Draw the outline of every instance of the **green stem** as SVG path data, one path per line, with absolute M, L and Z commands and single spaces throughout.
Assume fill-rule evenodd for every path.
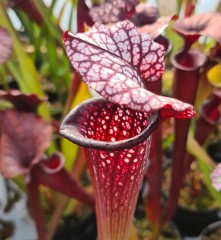
M 49 15 L 49 11 L 46 10 L 48 10 L 45 6 L 42 1 L 38 0 L 33 0 L 34 3 L 37 8 L 41 14 L 43 18 L 49 29 L 49 30 L 56 39 L 61 46 L 63 46 L 63 43 L 61 38 L 62 32 L 59 28 L 60 27 L 56 26 L 55 19 L 51 19 Z
M 1 0 L 0 2 L 1 16 L 1 20 L 0 25 L 6 28 L 8 32 L 9 32 L 12 39 L 13 45 L 14 53 L 18 61 L 19 73 L 20 71 L 21 78 L 20 75 L 18 79 L 20 86 L 21 84 L 21 90 L 26 93 L 34 93 L 38 95 L 39 96 L 44 96 L 44 93 L 41 86 L 38 73 L 31 58 L 26 54 L 22 45 L 19 40 L 19 38 L 14 28 L 13 27 L 9 17 L 7 13 L 7 9 L 5 4 Z M 45 119 L 49 120 L 51 119 L 50 114 L 46 105 L 47 104 L 42 104 L 39 110 L 40 113 Z M 17 76 L 18 75 L 18 71 L 16 71 Z M 13 69 L 13 70 L 15 74 L 15 69 Z
M 17 81 L 21 89 L 24 89 L 28 86 L 26 86 L 24 81 L 23 80 L 21 73 L 19 72 L 19 68 L 16 66 L 15 65 L 13 61 L 9 60 L 8 60 L 6 64 L 8 68 Z

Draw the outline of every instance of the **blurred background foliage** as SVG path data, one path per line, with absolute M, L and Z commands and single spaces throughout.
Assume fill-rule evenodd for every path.
M 48 154 L 58 151 L 62 152 L 66 159 L 65 165 L 68 170 L 73 170 L 74 165 L 78 152 L 78 147 L 63 138 L 59 137 L 58 130 L 61 121 L 68 112 L 79 103 L 91 96 L 86 85 L 77 78 L 70 64 L 65 52 L 62 41 L 63 30 L 72 29 L 76 29 L 76 7 L 77 1 L 61 1 L 56 0 L 44 2 L 40 0 L 28 1 L 32 8 L 28 9 L 23 9 L 20 5 L 20 1 L 8 1 L 0 0 L 0 26 L 5 28 L 10 34 L 12 40 L 13 50 L 9 60 L 0 65 L 0 89 L 5 90 L 18 89 L 25 93 L 34 93 L 42 97 L 47 97 L 48 100 L 40 106 L 38 110 L 39 114 L 52 124 L 54 128 L 53 140 L 48 150 Z M 43 187 L 41 189 L 42 201 L 42 205 L 50 215 L 54 212 L 57 217 L 51 218 L 59 220 L 69 200 Z M 20 187 L 24 189 L 24 181 L 23 177 L 19 177 L 14 180 Z M 0 99 L 0 108 L 4 108 L 6 102 Z M 78 169 L 85 168 L 85 161 L 78 161 L 82 165 Z M 70 206 L 66 212 L 70 212 Z M 63 29 L 61 29 L 60 25 L 63 25 Z M 71 207 L 74 203 L 70 202 Z M 57 224 L 56 221 L 51 224 Z
M 39 114 L 54 125 L 53 141 L 47 153 L 51 153 L 56 150 L 61 151 L 64 155 L 66 160 L 65 163 L 66 168 L 71 171 L 76 171 L 85 167 L 85 161 L 80 161 L 76 162 L 79 148 L 63 138 L 61 139 L 58 133 L 58 128 L 64 116 L 76 105 L 91 96 L 90 92 L 84 83 L 79 80 L 70 64 L 65 52 L 62 41 L 62 32 L 70 28 L 75 33 L 77 32 L 76 13 L 77 0 L 53 0 L 49 1 L 35 0 L 27 0 L 37 12 L 36 16 L 32 10 L 25 11 L 19 5 L 20 0 L 0 0 L 0 26 L 4 27 L 10 34 L 13 44 L 13 51 L 9 60 L 5 63 L 0 65 L 0 89 L 4 90 L 15 89 L 19 89 L 25 93 L 35 93 L 39 96 L 46 96 L 49 100 L 39 108 Z M 51 226 L 52 232 L 64 211 L 69 199 L 54 193 L 42 187 L 42 204 L 52 216 Z M 191 1 L 173 0 L 169 2 L 170 8 L 168 8 L 168 1 L 162 0 L 153 1 L 149 0 L 148 2 L 158 7 L 161 16 L 165 16 L 173 14 L 183 17 L 183 7 Z M 196 5 L 195 13 L 213 10 L 220 10 L 221 6 L 220 1 L 211 0 L 203 1 L 192 1 Z M 173 22 L 166 29 L 165 33 L 172 42 L 173 46 L 173 51 L 171 55 L 176 52 L 183 44 L 182 40 L 175 32 L 171 30 Z M 169 62 L 167 58 L 167 68 L 163 76 L 164 86 L 164 92 L 170 94 L 173 76 L 174 75 Z M 212 68 L 209 74 L 209 80 L 220 85 L 220 68 Z M 205 52 L 214 45 L 214 40 L 202 38 L 201 43 L 199 47 Z M 209 182 L 209 174 L 208 167 L 211 168 L 210 164 L 205 165 L 208 159 L 198 151 L 198 158 L 207 160 L 200 162 Z M 74 203 L 72 200 L 66 209 L 66 213 L 71 211 Z M 165 146 L 169 146 L 173 138 L 165 140 Z M 18 178 L 14 180 L 22 187 L 22 178 Z M 221 202 L 220 194 L 218 194 L 212 189 L 214 195 Z M 4 106 L 5 102 L 0 101 L 0 108 Z M 194 145 L 189 144 L 189 148 Z

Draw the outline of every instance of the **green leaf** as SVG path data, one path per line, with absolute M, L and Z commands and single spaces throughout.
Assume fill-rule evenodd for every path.
M 64 138 L 62 138 L 61 143 L 61 148 L 66 160 L 65 164 L 66 168 L 70 170 L 73 166 L 77 155 L 78 150 L 78 146 L 72 143 Z M 83 101 L 87 99 L 91 96 L 87 87 L 84 82 L 81 82 L 81 84 L 71 106 L 71 110 L 73 108 Z
M 66 7 L 67 9 L 67 4 L 69 3 L 65 2 L 64 3 L 62 7 L 61 6 L 60 12 L 57 18 L 58 23 L 60 24 L 63 18 L 63 14 L 68 12 L 65 11 Z
M 212 170 L 214 170 L 203 160 L 199 159 L 198 162 L 200 169 L 204 176 L 205 182 L 210 193 L 220 207 L 221 207 L 221 193 L 216 191 L 213 187 L 211 181 L 210 175 Z
M 187 148 L 190 153 L 196 157 L 198 163 L 205 180 L 206 185 L 209 191 L 213 197 L 216 201 L 219 206 L 221 207 L 221 193 L 216 191 L 213 187 L 211 182 L 210 175 L 211 171 L 214 169 L 215 165 L 215 164 L 213 161 L 204 150 L 197 142 L 193 137 L 191 134 L 189 134 L 187 144 Z
M 182 4 L 182 0 L 177 0 L 178 12 L 179 13 L 180 13 Z M 178 15 L 179 15 L 179 14 L 178 13 Z
M 200 107 L 203 101 L 208 97 L 212 90 L 212 86 L 211 85 L 208 81 L 208 78 L 204 75 L 206 74 L 201 74 L 199 83 L 197 91 L 197 94 L 195 102 L 195 108 L 197 111 Z
M 3 89 L 8 89 L 9 88 L 7 79 L 6 78 L 6 72 L 5 65 L 0 65 L 0 85 L 3 86 Z
M 64 153 L 65 159 L 65 168 L 69 170 L 71 170 L 74 164 L 77 154 L 78 150 L 78 146 L 63 138 L 62 137 L 61 143 L 61 147 L 63 155 Z
M 17 67 L 11 65 L 14 71 L 13 72 L 17 78 L 16 79 L 18 82 L 22 91 L 26 93 L 35 93 L 39 96 L 44 96 L 44 93 L 41 87 L 39 79 L 38 73 L 31 58 L 27 55 L 21 43 L 15 30 L 12 25 L 10 20 L 7 14 L 6 8 L 2 2 L 0 2 L 1 14 L 1 20 L 0 24 L 8 30 L 12 39 L 14 52 L 18 62 L 18 66 L 15 66 Z M 46 104 L 42 104 L 39 110 L 40 113 L 45 119 L 50 120 L 50 115 L 48 110 Z M 20 68 L 16 70 L 16 67 Z
M 19 85 L 22 88 L 20 89 L 24 89 L 26 88 L 24 84 L 23 78 L 21 72 L 20 72 L 18 67 L 17 66 L 14 62 L 15 61 L 9 60 L 8 60 L 6 64 L 6 65 L 10 71 L 17 81 Z
M 219 64 L 216 65 L 209 70 L 207 76 L 210 83 L 215 87 L 221 87 L 221 65 Z
M 30 38 L 31 42 L 33 42 L 35 38 L 33 32 L 33 24 L 34 23 L 30 22 L 30 18 L 23 12 L 25 11 L 17 10 L 15 8 L 15 12 L 21 22 L 22 25 L 24 29 L 24 34 Z
M 63 46 L 62 37 L 62 33 L 58 27 L 57 25 L 56 27 L 56 22 L 55 20 L 50 13 L 50 10 L 46 8 L 46 7 L 42 1 L 40 0 L 33 0 L 34 3 L 41 14 L 44 20 L 47 25 L 48 28 L 51 33 L 55 38 L 61 46 Z
M 173 28 L 173 22 L 171 21 L 168 26 L 165 30 L 166 35 L 168 39 L 172 42 L 172 47 L 173 45 L 172 51 L 170 55 L 171 56 L 173 56 L 176 52 L 177 54 L 177 52 L 183 45 L 183 39 L 179 36 L 178 35 L 172 28 Z

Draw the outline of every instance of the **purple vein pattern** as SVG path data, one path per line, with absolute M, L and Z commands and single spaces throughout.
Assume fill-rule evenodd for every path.
M 136 5 L 140 2 L 137 0 L 105 0 L 104 3 L 98 6 L 95 6 L 90 9 L 90 14 L 94 22 L 98 21 L 104 23 L 104 24 L 116 22 L 128 19 L 135 13 L 135 9 Z
M 97 215 L 98 223 L 101 228 L 99 228 L 99 239 L 112 240 L 126 240 L 128 236 L 128 231 L 133 215 L 138 194 L 148 158 L 150 142 L 150 138 L 131 148 L 115 151 L 105 150 L 99 150 L 93 149 L 93 140 L 104 141 L 111 143 L 125 140 L 133 137 L 142 132 L 148 125 L 148 114 L 144 112 L 138 112 L 121 105 L 114 104 L 106 101 L 100 102 L 86 105 L 77 116 L 77 123 L 83 136 L 91 139 L 91 148 L 85 148 L 93 184 L 95 191 Z
M 126 105 L 135 110 L 148 112 L 151 111 L 161 110 L 161 114 L 164 118 L 169 117 L 188 118 L 192 117 L 195 113 L 192 106 L 186 103 L 170 98 L 157 95 L 145 89 L 143 81 L 154 81 L 160 78 L 165 67 L 164 58 L 165 51 L 163 47 L 153 41 L 148 34 L 140 34 L 134 25 L 129 21 L 124 21 L 116 24 L 109 28 L 100 23 L 96 23 L 91 30 L 85 33 L 80 33 L 76 35 L 71 34 L 70 31 L 65 32 L 63 39 L 66 48 L 67 54 L 73 66 L 78 72 L 87 85 L 96 91 L 106 99 L 116 103 Z

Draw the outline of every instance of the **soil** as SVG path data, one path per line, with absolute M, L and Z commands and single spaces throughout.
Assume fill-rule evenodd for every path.
M 210 193 L 205 183 L 202 175 L 195 165 L 195 169 L 188 174 L 186 178 L 185 183 L 180 195 L 179 205 L 184 207 L 188 207 L 190 209 L 195 210 L 199 210 L 213 208 L 217 208 L 218 206 L 213 198 Z
M 213 208 L 217 208 L 218 206 L 213 198 L 210 193 L 205 183 L 203 176 L 198 168 L 196 162 L 194 162 L 191 167 L 190 171 L 187 175 L 182 189 L 180 193 L 179 204 L 179 206 L 193 210 L 201 210 Z M 171 173 L 170 168 L 166 169 L 166 170 L 164 174 L 163 189 L 164 193 L 167 193 L 170 185 L 170 175 Z
M 134 224 L 136 227 L 138 231 L 138 236 L 139 240 L 144 240 L 142 239 L 148 240 L 152 239 L 151 236 L 152 234 L 150 226 L 145 218 L 141 219 L 134 219 Z M 162 231 L 160 235 L 157 239 L 158 240 L 176 240 L 180 239 L 180 237 L 177 229 L 175 225 L 170 222 L 171 223 L 168 223 Z

